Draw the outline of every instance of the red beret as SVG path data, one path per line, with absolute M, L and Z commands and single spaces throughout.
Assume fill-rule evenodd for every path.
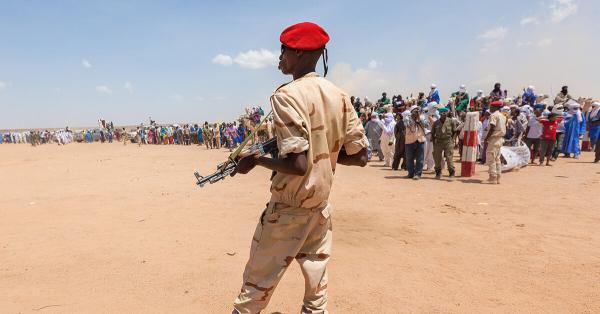
M 302 22 L 288 27 L 281 33 L 280 38 L 281 43 L 287 47 L 300 50 L 315 50 L 324 47 L 329 40 L 329 36 L 325 31 L 325 30 L 315 23 L 307 22 Z
M 491 106 L 496 107 L 501 107 L 505 104 L 501 101 L 494 101 L 490 103 Z

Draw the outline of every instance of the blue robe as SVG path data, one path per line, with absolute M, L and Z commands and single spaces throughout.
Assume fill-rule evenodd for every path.
M 571 154 L 580 155 L 580 137 L 585 133 L 586 127 L 586 123 L 585 118 L 582 114 L 582 120 L 583 121 L 579 122 L 576 115 L 568 114 L 565 117 L 565 133 L 563 142 L 562 147 L 562 152 L 565 154 Z
M 533 107 L 534 107 L 536 103 L 537 97 L 533 92 L 525 92 L 522 96 L 522 105 L 529 105 Z
M 600 112 L 598 115 L 591 119 L 587 119 L 590 121 L 590 125 L 589 132 L 590 141 L 594 146 L 599 136 L 600 138 L 600 124 L 596 125 L 592 125 L 591 121 L 596 121 L 600 120 Z
M 437 89 L 427 98 L 427 103 L 434 102 L 440 103 L 440 99 L 439 92 Z

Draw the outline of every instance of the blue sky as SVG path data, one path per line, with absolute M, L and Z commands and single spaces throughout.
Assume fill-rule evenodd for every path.
M 286 26 L 301 21 L 313 21 L 322 25 L 330 34 L 329 54 L 331 79 L 352 94 L 377 98 L 381 92 L 406 95 L 426 90 L 434 81 L 440 88 L 443 99 L 464 83 L 473 94 L 478 88 L 488 92 L 495 81 L 501 81 L 511 94 L 528 85 L 534 85 L 540 93 L 556 93 L 561 85 L 568 84 L 576 96 L 598 97 L 600 82 L 598 52 L 600 48 L 600 2 L 591 0 L 503 1 L 296 1 L 0 1 L 0 128 L 53 127 L 94 125 L 99 116 L 119 124 L 140 123 L 150 116 L 161 122 L 195 122 L 233 119 L 249 105 L 268 105 L 268 97 L 274 88 L 289 79 L 278 72 L 275 65 L 279 50 L 279 34 Z

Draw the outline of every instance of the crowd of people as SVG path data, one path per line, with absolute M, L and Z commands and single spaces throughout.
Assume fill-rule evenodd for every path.
M 526 146 L 530 151 L 530 161 L 548 166 L 562 154 L 566 158 L 579 158 L 582 150 L 581 138 L 586 149 L 596 151 L 595 162 L 600 162 L 600 102 L 587 98 L 573 98 L 565 85 L 552 101 L 545 95 L 537 95 L 534 86 L 526 87 L 518 97 L 508 97 L 508 92 L 498 82 L 486 97 L 480 89 L 472 99 L 467 92 L 466 86 L 461 85 L 458 90 L 452 93 L 447 102 L 442 104 L 439 89 L 432 83 L 429 94 L 419 93 L 417 97 L 403 98 L 400 94 L 389 99 L 385 91 L 377 102 L 372 102 L 366 97 L 363 103 L 359 97 L 350 97 L 353 105 L 364 125 L 370 144 L 369 158 L 376 156 L 387 167 L 408 171 L 407 177 L 417 180 L 426 172 L 434 172 L 436 178 L 440 178 L 445 164 L 452 179 L 456 174 L 453 159 L 455 148 L 462 155 L 464 143 L 464 125 L 468 112 L 479 112 L 477 124 L 477 161 L 489 166 L 489 183 L 500 184 L 502 159 L 501 150 L 502 146 Z
M 194 145 L 206 146 L 207 149 L 214 149 L 227 148 L 231 150 L 235 148 L 248 136 L 250 131 L 258 124 L 264 116 L 264 112 L 261 107 L 246 108 L 246 113 L 236 121 L 198 124 L 157 124 L 155 120 L 149 117 L 149 123 L 133 127 L 115 127 L 113 123 L 102 119 L 98 119 L 98 127 L 93 129 L 71 130 L 67 127 L 60 130 L 44 130 L 14 131 L 0 132 L 0 143 L 28 143 L 34 146 L 45 144 L 56 144 L 63 145 L 73 142 L 86 143 L 99 142 L 104 143 L 121 142 L 125 145 L 129 143 L 134 143 L 140 145 Z M 264 140 L 272 137 L 272 120 L 268 119 L 261 130 L 257 131 L 256 140 Z
M 407 170 L 407 177 L 418 180 L 426 172 L 434 172 L 437 179 L 441 177 L 443 167 L 447 168 L 449 178 L 457 176 L 453 160 L 455 149 L 461 156 L 464 144 L 463 126 L 468 112 L 479 112 L 477 131 L 477 161 L 489 166 L 490 182 L 499 184 L 501 175 L 500 166 L 503 161 L 500 148 L 504 146 L 527 146 L 530 151 L 530 161 L 549 166 L 562 153 L 565 158 L 578 158 L 582 150 L 580 138 L 584 137 L 584 149 L 596 151 L 595 162 L 600 162 L 600 102 L 587 98 L 574 98 L 569 94 L 567 85 L 563 87 L 552 101 L 545 95 L 537 94 L 533 85 L 525 88 L 522 94 L 515 97 L 508 97 L 508 91 L 502 89 L 500 83 L 496 83 L 487 97 L 480 89 L 473 98 L 469 96 L 466 86 L 462 84 L 443 104 L 437 86 L 433 83 L 428 94 L 422 92 L 415 97 L 404 98 L 400 95 L 395 95 L 390 99 L 384 91 L 380 99 L 374 102 L 365 97 L 364 102 L 358 97 L 351 97 L 351 101 L 364 126 L 369 143 L 369 159 L 376 157 L 394 170 Z M 63 145 L 73 142 L 118 142 L 142 145 L 197 145 L 212 149 L 227 148 L 232 151 L 253 131 L 265 115 L 261 107 L 249 107 L 237 121 L 199 124 L 157 124 L 151 117 L 148 124 L 141 124 L 133 128 L 115 127 L 113 123 L 99 118 L 99 128 L 73 131 L 69 129 L 0 133 L 0 143 L 29 143 L 34 146 L 52 143 Z M 273 137 L 272 119 L 268 119 L 257 132 L 255 141 L 263 141 Z

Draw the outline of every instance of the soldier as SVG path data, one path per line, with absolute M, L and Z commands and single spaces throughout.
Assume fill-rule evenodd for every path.
M 500 184 L 501 170 L 500 150 L 503 144 L 504 137 L 506 133 L 506 128 L 507 120 L 505 116 L 500 113 L 500 109 L 503 105 L 503 101 L 494 101 L 490 103 L 490 111 L 492 113 L 489 119 L 489 127 L 485 141 L 487 145 L 486 154 L 486 161 L 489 167 L 489 176 L 488 183 L 493 184 Z
M 453 162 L 454 143 L 453 136 L 456 130 L 456 125 L 453 120 L 448 118 L 448 109 L 444 107 L 445 108 L 439 108 L 440 117 L 433 125 L 431 134 L 434 148 L 433 149 L 433 154 L 435 165 L 435 169 L 436 179 L 441 179 L 442 167 L 442 156 L 444 157 L 447 164 L 450 178 L 454 178 L 455 174 L 455 168 Z
M 325 45 L 330 38 L 321 27 L 313 23 L 306 22 L 293 25 L 284 30 L 280 37 L 282 43 L 279 67 L 283 74 L 293 75 L 293 81 L 283 85 L 274 92 L 270 99 L 273 109 L 275 134 L 279 151 L 279 158 L 275 159 L 257 154 L 242 155 L 234 173 L 247 173 L 258 165 L 277 172 L 272 181 L 271 198 L 257 225 L 251 245 L 250 256 L 245 268 L 241 291 L 235 301 L 233 313 L 258 313 L 266 307 L 281 277 L 294 259 L 299 263 L 305 279 L 305 291 L 301 313 L 327 313 L 327 264 L 330 258 L 332 237 L 329 198 L 333 176 L 337 163 L 346 165 L 365 166 L 367 162 L 367 141 L 361 124 L 347 94 L 315 72 L 316 65 L 323 54 L 326 76 L 327 72 Z
M 126 145 L 129 140 L 129 135 L 125 128 L 123 128 L 122 131 L 122 136 L 121 136 L 123 140 L 124 145 Z

